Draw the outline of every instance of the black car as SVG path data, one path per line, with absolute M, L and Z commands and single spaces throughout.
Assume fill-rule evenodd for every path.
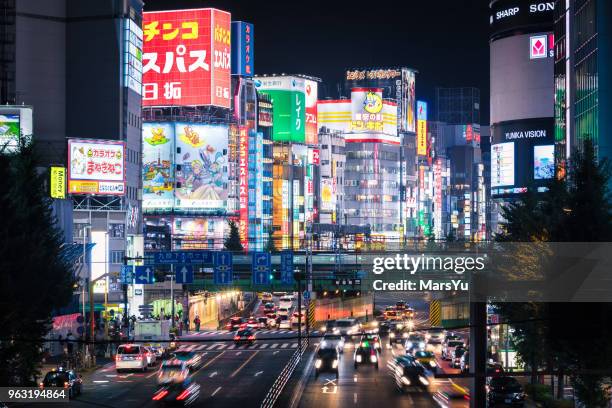
M 337 348 L 320 348 L 317 353 L 315 361 L 315 377 L 318 377 L 321 372 L 331 372 L 335 373 L 337 379 L 339 376 L 339 354 Z
M 241 317 L 232 317 L 225 326 L 227 330 L 232 331 L 242 329 L 246 327 L 246 319 Z
M 250 329 L 242 329 L 244 330 L 239 330 L 234 337 L 234 343 L 237 345 L 245 344 L 250 345 L 254 344 L 255 340 L 255 333 Z
M 381 318 L 377 318 L 378 324 L 378 331 L 380 335 L 386 335 L 389 333 L 390 327 L 390 322 L 385 319 L 383 318 L 385 317 L 379 317 Z
M 401 321 L 395 321 L 390 323 L 389 330 L 389 344 L 396 343 L 400 343 L 405 342 L 409 335 L 409 330 L 408 326 L 405 322 Z
M 77 374 L 72 370 L 66 370 L 59 368 L 61 369 L 53 370 L 47 373 L 42 381 L 39 385 L 40 388 L 55 387 L 60 387 L 68 390 L 68 397 L 73 399 L 76 395 L 80 395 L 82 391 L 82 376 Z
M 359 365 L 367 364 L 368 365 L 374 365 L 377 370 L 379 366 L 378 364 L 379 360 L 379 354 L 373 344 L 362 343 L 355 349 L 354 356 L 354 368 L 357 369 Z
M 495 377 L 490 380 L 488 398 L 490 406 L 495 406 L 496 404 L 500 404 L 518 406 L 524 406 L 525 399 L 525 395 L 522 387 L 514 377 Z
M 394 378 L 396 385 L 400 391 L 404 392 L 413 389 L 427 390 L 431 382 L 431 372 L 425 369 L 423 365 L 418 362 L 415 358 L 409 355 L 405 355 L 396 358 L 388 364 L 391 376 Z

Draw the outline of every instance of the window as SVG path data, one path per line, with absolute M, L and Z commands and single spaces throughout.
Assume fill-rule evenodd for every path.
M 110 238 L 124 238 L 125 236 L 125 225 L 123 224 L 109 224 L 109 230 L 108 228 Z
M 115 264 L 122 264 L 124 260 L 125 251 L 111 251 L 110 254 L 110 263 Z

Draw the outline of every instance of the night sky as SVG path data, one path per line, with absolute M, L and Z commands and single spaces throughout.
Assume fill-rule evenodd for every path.
M 481 89 L 481 124 L 487 124 L 489 114 L 489 87 L 488 0 L 421 0 L 354 2 L 336 0 L 299 2 L 291 0 L 280 1 L 234 0 L 145 0 L 145 11 L 187 8 L 215 7 L 232 12 L 232 19 L 250 22 L 255 25 L 255 74 L 289 73 L 306 74 L 321 78 L 324 82 L 319 89 L 320 97 L 338 97 L 337 84 L 341 81 L 346 68 L 407 66 L 417 70 L 417 98 L 434 103 L 434 87 L 476 86 Z

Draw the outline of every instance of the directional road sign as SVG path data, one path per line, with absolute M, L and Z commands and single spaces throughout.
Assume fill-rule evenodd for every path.
M 212 264 L 214 260 L 214 252 L 210 251 L 164 251 L 155 253 L 155 264 L 176 264 L 195 263 Z
M 135 284 L 154 284 L 154 271 L 153 267 L 149 265 L 143 266 L 135 266 Z
M 189 284 L 193 283 L 194 277 L 193 269 L 192 265 L 188 264 L 177 264 L 176 271 L 175 282 L 179 284 Z
M 294 284 L 294 271 L 293 252 L 285 250 L 281 252 L 281 280 L 283 284 Z
M 133 271 L 134 266 L 130 265 L 122 265 L 120 272 L 120 282 L 123 284 L 131 284 L 134 278 L 134 269 Z
M 253 252 L 252 255 L 251 272 L 252 270 L 252 281 L 254 285 L 270 285 L 271 261 L 271 257 L 269 252 Z
M 309 291 L 305 291 L 304 290 L 303 295 L 304 300 L 309 300 L 311 296 Z
M 215 257 L 214 268 L 213 273 L 214 283 L 218 285 L 227 285 L 232 283 L 233 279 L 233 260 L 232 253 L 227 251 L 219 251 L 221 252 L 216 252 Z

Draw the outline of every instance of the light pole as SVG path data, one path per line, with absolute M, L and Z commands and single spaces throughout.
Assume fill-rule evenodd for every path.
M 85 287 L 86 283 L 89 278 L 89 273 L 90 271 L 86 261 L 87 233 L 86 234 L 87 229 L 91 229 L 91 224 L 84 224 L 82 230 L 83 232 L 82 236 L 83 242 L 83 259 L 82 264 L 83 268 L 81 274 L 82 286 L 82 314 L 84 325 L 82 336 L 82 340 L 85 340 L 86 340 L 86 321 L 85 292 Z M 83 357 L 85 360 L 87 354 L 85 349 L 88 347 L 84 341 L 83 344 Z

